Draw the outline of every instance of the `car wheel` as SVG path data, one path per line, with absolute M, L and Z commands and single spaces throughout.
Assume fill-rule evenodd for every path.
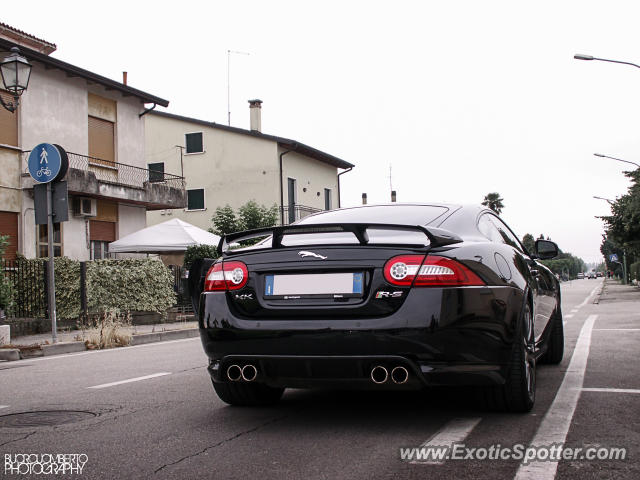
M 259 383 L 220 383 L 212 382 L 215 391 L 219 398 L 227 404 L 239 406 L 262 406 L 275 404 L 279 401 L 284 392 L 284 388 L 275 388 Z
M 564 352 L 564 336 L 562 315 L 558 307 L 552 317 L 552 322 L 551 329 L 548 340 L 548 349 L 540 359 L 541 363 L 554 364 L 558 364 L 562 361 Z
M 506 381 L 503 385 L 487 388 L 485 399 L 488 407 L 492 410 L 511 412 L 529 412 L 533 406 L 535 401 L 536 377 L 536 363 L 534 351 L 534 340 L 533 319 L 528 302 L 523 309 L 519 335 L 514 343 L 508 370 Z

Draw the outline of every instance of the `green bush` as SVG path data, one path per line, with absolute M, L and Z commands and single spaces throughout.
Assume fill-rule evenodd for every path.
M 10 311 L 13 304 L 13 297 L 14 295 L 12 283 L 5 275 L 3 271 L 0 271 L 0 309 Z M 0 260 L 2 260 L 9 241 L 9 237 L 0 235 Z
M 87 285 L 88 307 L 90 312 L 102 312 L 113 309 L 123 311 L 150 311 L 162 313 L 175 304 L 176 297 L 173 287 L 173 280 L 169 269 L 160 261 L 149 259 L 126 259 L 122 260 L 98 260 L 87 263 Z
M 640 282 L 640 262 L 636 262 L 632 264 L 631 264 L 629 268 L 629 272 L 631 280 L 639 280 Z
M 184 258 L 184 266 L 188 269 L 191 265 L 196 259 L 208 258 L 214 259 L 218 257 L 217 248 L 216 246 L 208 245 L 194 245 L 187 248 Z

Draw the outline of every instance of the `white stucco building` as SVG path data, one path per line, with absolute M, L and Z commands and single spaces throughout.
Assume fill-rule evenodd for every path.
M 10 258 L 18 252 L 28 257 L 46 256 L 47 225 L 35 225 L 33 206 L 33 181 L 26 171 L 28 151 L 38 144 L 44 142 L 61 145 L 69 154 L 69 170 L 66 177 L 69 193 L 69 220 L 54 227 L 55 254 L 82 260 L 104 257 L 109 242 L 145 227 L 147 210 L 184 207 L 186 198 L 182 178 L 166 176 L 159 182 L 147 169 L 145 157 L 145 104 L 168 106 L 168 101 L 128 86 L 124 76 L 122 84 L 49 56 L 55 49 L 55 45 L 0 23 L 0 58 L 4 58 L 13 46 L 19 46 L 21 54 L 32 64 L 30 83 L 20 100 L 18 111 L 11 113 L 0 107 L 0 233 L 11 237 Z
M 250 100 L 251 129 L 247 130 L 162 112 L 152 112 L 146 116 L 146 149 L 147 167 L 161 175 L 167 173 L 185 177 L 187 192 L 187 207 L 182 209 L 169 209 L 147 212 L 148 224 L 156 224 L 175 217 L 204 229 L 212 226 L 211 219 L 216 208 L 227 204 L 236 209 L 251 199 L 270 208 L 274 204 L 280 208 L 281 223 L 288 224 L 313 212 L 338 208 L 340 204 L 339 168 L 344 173 L 352 169 L 353 164 L 294 140 L 261 133 L 261 100 Z

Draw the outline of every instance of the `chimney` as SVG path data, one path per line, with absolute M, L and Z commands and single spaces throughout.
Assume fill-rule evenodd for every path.
M 248 101 L 250 105 L 250 130 L 253 131 L 261 132 L 261 107 L 262 101 L 258 99 L 254 99 Z
M 362 204 L 365 205 L 367 204 L 367 195 L 366 193 L 362 193 Z
M 121 72 L 123 73 L 123 79 L 122 83 L 125 85 L 127 85 L 127 72 L 125 71 Z
M 393 190 L 391 192 L 391 202 L 396 202 L 396 192 L 397 191 Z

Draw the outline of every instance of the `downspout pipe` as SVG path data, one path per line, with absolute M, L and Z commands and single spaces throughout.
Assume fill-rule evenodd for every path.
M 139 118 L 140 118 L 156 108 L 157 104 L 155 103 L 153 103 L 153 106 L 144 110 L 144 111 L 139 114 Z
M 340 180 L 340 176 L 351 171 L 355 167 L 351 167 L 347 169 L 339 173 L 338 173 L 337 177 L 338 195 L 338 208 L 341 208 L 341 199 Z
M 294 150 L 286 150 L 279 155 L 279 162 L 280 196 L 280 215 L 281 225 L 284 225 L 284 202 L 283 179 L 283 156 L 287 154 Z

